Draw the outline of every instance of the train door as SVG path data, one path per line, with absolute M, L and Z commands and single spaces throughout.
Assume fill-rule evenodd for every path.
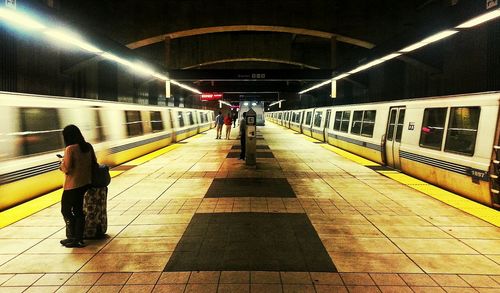
M 331 117 L 331 111 L 330 109 L 326 111 L 326 114 L 324 127 L 323 129 L 324 139 L 325 143 L 328 139 L 328 133 L 329 125 Z
M 400 162 L 399 151 L 401 142 L 401 138 L 404 124 L 405 111 L 405 107 L 394 107 L 390 109 L 387 129 L 385 145 L 386 161 L 388 166 L 400 170 Z

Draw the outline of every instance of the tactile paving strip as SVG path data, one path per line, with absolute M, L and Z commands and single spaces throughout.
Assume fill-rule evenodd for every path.
M 282 271 L 337 272 L 336 268 L 318 236 L 306 214 L 264 213 L 217 213 L 213 214 L 195 214 L 163 271 Z

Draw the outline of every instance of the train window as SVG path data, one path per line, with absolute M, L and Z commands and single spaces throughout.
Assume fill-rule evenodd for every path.
M 334 130 L 339 131 L 340 129 L 341 122 L 342 118 L 342 113 L 344 112 L 340 111 L 337 111 L 335 114 L 334 126 Z
M 94 142 L 100 142 L 105 141 L 104 126 L 102 122 L 100 108 L 98 107 L 94 107 L 92 108 L 95 115 L 94 117 L 95 125 L 95 129 L 96 135 L 93 141 Z
M 404 125 L 405 111 L 405 109 L 400 109 L 398 119 L 396 132 L 396 136 L 395 141 L 397 142 L 401 142 L 401 138 Z
M 127 132 L 128 136 L 136 136 L 141 135 L 144 133 L 141 118 L 140 111 L 125 111 L 126 118 Z
M 156 132 L 163 131 L 164 129 L 163 120 L 162 122 L 161 112 L 157 111 L 150 111 L 150 118 L 152 131 L 153 133 Z
M 329 127 L 331 116 L 331 110 L 328 110 L 326 111 L 325 126 L 323 127 L 327 128 Z
M 57 110 L 50 108 L 20 108 L 21 128 L 21 134 L 23 149 L 23 155 L 29 155 L 52 151 L 60 149 L 63 145 L 59 119 Z
M 350 111 L 343 111 L 342 116 L 341 124 L 340 129 L 341 132 L 346 132 L 347 134 L 348 130 L 351 113 Z
M 441 147 L 443 138 L 445 121 L 447 112 L 447 108 L 429 108 L 425 109 L 421 132 L 419 146 L 434 149 L 441 150 Z
M 360 135 L 361 133 L 361 128 L 363 117 L 363 111 L 354 111 L 353 116 L 351 128 L 351 133 L 356 135 Z
M 187 112 L 189 123 L 189 125 L 193 125 L 195 124 L 194 119 L 194 117 L 192 116 L 194 116 L 192 112 Z
M 314 127 L 320 127 L 321 125 L 322 116 L 322 112 L 315 112 L 314 121 Z
M 374 127 L 376 115 L 376 111 L 374 110 L 370 110 L 368 111 L 364 111 L 362 124 L 361 131 L 361 135 L 371 137 L 373 136 Z
M 178 115 L 179 127 L 184 127 L 185 125 L 184 118 L 182 114 L 182 112 L 178 112 Z
M 447 131 L 445 147 L 445 151 L 468 155 L 472 156 L 474 152 L 478 127 L 480 112 L 480 107 L 458 107 L 456 108 L 451 108 L 450 113 L 449 123 Z
M 305 125 L 310 126 L 311 124 L 312 112 L 307 112 L 306 116 Z
M 395 124 L 396 123 L 397 109 L 392 109 L 390 113 L 389 124 L 387 134 L 387 139 L 388 141 L 392 141 L 393 140 Z

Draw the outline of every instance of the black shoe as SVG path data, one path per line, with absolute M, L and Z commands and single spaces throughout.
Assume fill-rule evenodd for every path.
M 81 240 L 73 240 L 68 243 L 64 245 L 65 247 L 70 248 L 82 248 L 86 246 L 84 242 Z
M 66 239 L 60 240 L 60 244 L 64 246 L 65 246 L 69 243 L 73 241 L 73 240 L 68 238 Z

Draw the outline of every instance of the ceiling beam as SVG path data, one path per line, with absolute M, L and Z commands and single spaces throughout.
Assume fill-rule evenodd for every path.
M 255 25 L 233 25 L 231 26 L 218 26 L 198 28 L 158 35 L 140 40 L 127 44 L 127 47 L 131 49 L 135 49 L 161 42 L 162 42 L 167 38 L 174 39 L 194 36 L 215 33 L 240 32 L 247 31 L 271 32 L 282 33 L 286 33 L 311 36 L 320 38 L 329 39 L 336 37 L 338 41 L 370 49 L 376 46 L 369 42 L 362 40 L 345 36 L 339 34 L 321 31 L 293 27 L 277 26 Z
M 261 62 L 274 63 L 291 65 L 296 66 L 301 68 L 314 69 L 320 69 L 317 67 L 298 62 L 277 59 L 267 58 L 258 58 L 248 57 L 246 58 L 239 58 L 223 59 L 211 61 L 189 66 L 182 68 L 183 69 L 190 69 L 203 67 L 216 64 L 230 63 L 239 62 Z

